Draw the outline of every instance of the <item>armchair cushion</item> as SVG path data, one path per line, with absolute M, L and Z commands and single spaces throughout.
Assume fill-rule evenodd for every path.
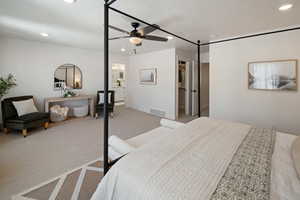
M 24 124 L 36 121 L 46 119 L 44 120 L 48 120 L 50 116 L 49 113 L 35 112 L 34 113 L 26 114 L 19 117 L 14 118 L 10 119 L 7 119 L 7 122 L 10 123 L 19 123 Z
M 99 99 L 98 104 L 104 104 L 104 93 L 99 93 Z M 111 94 L 113 93 L 108 93 L 108 102 L 110 105 L 111 101 Z
M 16 110 L 19 117 L 20 117 L 27 114 L 38 112 L 38 111 L 34 104 L 33 99 L 27 99 L 29 100 L 15 101 L 12 102 Z

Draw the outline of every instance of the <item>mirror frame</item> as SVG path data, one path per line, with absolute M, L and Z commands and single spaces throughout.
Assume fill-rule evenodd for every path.
M 67 63 L 62 65 L 61 65 L 57 67 L 56 68 L 54 71 L 53 77 L 52 81 L 53 79 L 53 86 L 54 90 L 61 90 L 64 88 L 54 86 L 56 85 L 54 79 L 55 81 L 55 75 L 57 71 L 60 67 L 68 67 L 66 66 L 74 67 L 74 68 L 79 70 L 80 74 L 80 87 L 76 88 L 73 87 L 68 89 L 75 90 L 79 90 L 83 88 L 83 75 L 82 71 L 79 67 L 78 65 L 74 64 Z M 75 79 L 73 76 L 73 85 L 74 83 L 74 79 Z M 75 73 L 75 69 L 74 72 L 72 73 Z

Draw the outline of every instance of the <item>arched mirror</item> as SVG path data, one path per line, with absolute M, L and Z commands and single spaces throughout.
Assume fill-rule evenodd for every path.
M 54 74 L 54 89 L 61 89 L 65 88 L 74 89 L 82 89 L 82 73 L 79 67 L 75 65 L 71 64 L 65 64 L 60 66 L 56 69 L 56 70 Z

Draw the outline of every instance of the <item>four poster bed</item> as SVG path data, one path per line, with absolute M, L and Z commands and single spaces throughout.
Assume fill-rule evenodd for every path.
M 124 156 L 116 162 L 109 162 L 108 153 L 108 132 L 108 89 L 109 27 L 109 10 L 119 13 L 178 38 L 197 46 L 198 54 L 198 65 L 200 69 L 200 46 L 263 35 L 273 34 L 278 32 L 298 30 L 300 27 L 230 39 L 201 44 L 200 40 L 196 43 L 179 36 L 111 7 L 116 0 L 105 0 L 104 9 L 104 43 L 105 47 L 104 56 L 104 149 L 104 176 L 91 200 L 114 200 L 119 199 L 124 200 L 159 199 L 166 200 L 183 199 L 190 200 L 199 199 L 203 200 L 242 199 L 258 199 L 273 200 L 284 199 L 295 200 L 300 198 L 300 181 L 297 176 L 297 171 L 293 164 L 292 158 L 290 154 L 293 142 L 298 139 L 294 136 L 277 132 L 271 129 L 256 128 L 245 124 L 216 120 L 200 117 L 201 113 L 199 105 L 199 118 L 172 130 L 160 129 L 131 140 L 138 148 Z M 200 97 L 200 79 L 198 85 L 198 94 Z M 197 70 L 200 78 L 201 70 Z
M 170 200 L 181 199 L 190 200 L 199 199 L 204 200 L 241 199 L 260 199 L 277 200 L 281 199 L 296 200 L 300 197 L 300 182 L 294 169 L 290 151 L 296 136 L 278 132 L 271 129 L 256 128 L 249 125 L 218 120 L 202 117 L 172 130 L 162 129 L 154 130 L 126 141 L 138 148 L 122 158 L 115 164 L 111 168 L 98 186 L 92 200 L 105 200 L 128 199 L 132 200 L 153 199 Z

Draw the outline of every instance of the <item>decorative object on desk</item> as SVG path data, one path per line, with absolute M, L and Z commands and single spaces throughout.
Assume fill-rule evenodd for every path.
M 7 94 L 8 90 L 17 85 L 16 82 L 16 81 L 15 77 L 11 74 L 9 74 L 7 78 L 0 77 L 0 101 L 4 95 Z
M 63 96 L 63 97 L 68 98 L 68 97 L 72 97 L 76 96 L 76 93 L 73 92 L 69 90 L 66 90 Z
M 293 91 L 297 91 L 297 60 L 280 60 L 278 61 L 252 62 L 248 64 L 248 89 L 269 90 Z
M 66 87 L 72 89 L 82 89 L 82 73 L 79 67 L 75 65 L 71 64 L 65 64 L 63 65 L 58 67 L 55 72 L 54 75 L 54 88 L 55 90 L 59 90 L 64 87 Z
M 145 85 L 156 85 L 157 79 L 157 72 L 156 68 L 148 68 L 144 69 L 140 69 L 140 84 Z
M 52 122 L 57 122 L 66 120 L 68 115 L 69 108 L 67 107 L 62 107 L 59 105 L 55 105 L 50 108 L 50 118 Z

